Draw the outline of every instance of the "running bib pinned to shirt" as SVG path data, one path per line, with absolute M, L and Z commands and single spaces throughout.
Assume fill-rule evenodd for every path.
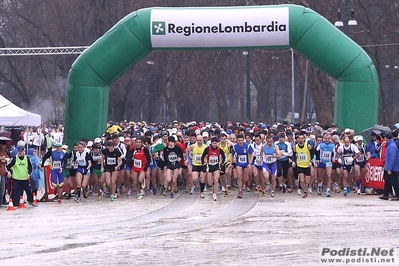
M 53 169 L 60 169 L 61 167 L 61 161 L 53 161 Z
M 298 161 L 301 162 L 309 162 L 307 155 L 308 154 L 298 154 Z
M 178 158 L 177 154 L 169 154 L 168 156 L 168 160 L 173 163 L 174 162 L 176 162 Z
M 195 156 L 195 160 L 199 165 L 201 162 L 202 155 L 198 154 L 196 154 Z
M 107 161 L 107 165 L 116 165 L 116 158 L 109 158 L 108 156 Z
M 209 165 L 217 165 L 218 163 L 218 156 L 210 156 L 209 159 Z
M 140 160 L 134 159 L 134 167 L 139 168 L 143 167 L 142 166 L 142 161 Z
M 247 163 L 247 155 L 238 155 L 238 162 L 243 164 Z

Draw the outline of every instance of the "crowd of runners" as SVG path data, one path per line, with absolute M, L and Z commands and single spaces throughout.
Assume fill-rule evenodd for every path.
M 250 123 L 228 122 L 223 126 L 217 122 L 185 123 L 175 121 L 170 124 L 148 124 L 144 122 L 122 122 L 117 124 L 110 121 L 104 134 L 91 140 L 83 139 L 71 147 L 62 143 L 62 129 L 57 131 L 57 139 L 52 138 L 51 146 L 38 163 L 29 162 L 25 174 L 31 175 L 35 166 L 42 170 L 49 164 L 52 187 L 59 203 L 65 198 L 78 202 L 93 195 L 100 201 L 106 199 L 113 201 L 121 197 L 133 197 L 139 199 L 149 196 L 160 196 L 174 198 L 179 189 L 183 189 L 187 194 L 204 198 L 209 190 L 211 200 L 217 201 L 219 197 L 231 197 L 231 191 L 239 198 L 257 193 L 265 197 L 275 197 L 277 193 L 296 193 L 306 199 L 311 193 L 328 197 L 353 194 L 361 195 L 364 189 L 361 184 L 367 159 L 378 158 L 384 161 L 385 137 L 397 136 L 397 130 L 385 135 L 375 131 L 371 133 L 372 139 L 366 146 L 362 137 L 349 128 L 341 130 L 335 125 L 321 127 L 320 123 L 291 125 L 287 123 L 270 125 Z M 31 188 L 25 183 L 19 185 L 13 197 L 16 202 L 24 189 L 28 196 L 28 201 L 32 203 L 32 192 L 26 192 Z M 15 162 L 21 163 L 23 157 L 14 156 L 6 166 L 6 176 L 12 178 Z M 24 142 L 16 147 L 19 156 L 24 154 Z

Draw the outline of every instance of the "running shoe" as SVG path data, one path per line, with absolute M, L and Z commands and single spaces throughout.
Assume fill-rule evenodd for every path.
M 271 196 L 272 198 L 276 196 L 275 195 L 274 191 L 271 191 Z
M 71 193 L 68 193 L 66 197 L 67 200 L 71 199 L 72 197 Z
M 301 197 L 303 198 L 307 198 L 307 192 L 304 192 L 303 196 Z
M 343 195 L 346 196 L 347 196 L 348 193 L 346 188 L 344 188 Z
M 247 187 L 247 192 L 251 192 L 251 188 L 249 187 Z
M 144 178 L 143 181 L 141 185 L 141 187 L 143 190 L 146 186 L 146 181 Z
M 266 197 L 267 195 L 266 191 L 262 191 L 262 196 Z
M 33 207 L 38 207 L 38 204 L 34 202 L 29 202 L 27 203 Z
M 193 186 L 190 191 L 189 194 L 189 195 L 193 195 L 194 193 L 195 187 Z
M 63 201 L 59 198 L 58 197 L 57 201 L 60 205 L 62 202 Z
M 79 198 L 77 194 L 76 194 L 74 198 L 75 202 L 79 202 Z
M 207 185 L 205 185 L 203 192 L 207 192 Z
M 87 190 L 84 190 L 83 196 L 84 198 L 88 198 L 89 193 L 88 192 Z
M 357 195 L 361 196 L 359 195 L 361 195 L 361 190 L 359 189 L 357 189 Z
M 200 198 L 204 198 L 204 194 L 202 192 L 200 195 Z
M 163 190 L 162 195 L 162 196 L 166 196 L 166 190 Z
M 282 187 L 282 192 L 285 193 L 286 191 L 287 186 L 284 184 Z
M 130 190 L 132 189 L 129 189 L 126 194 L 126 196 L 130 196 L 132 191 Z
M 170 194 L 171 199 L 172 198 L 174 198 L 174 193 L 172 191 Z
M 218 199 L 216 193 L 213 193 L 212 200 L 214 201 L 218 201 Z
M 259 192 L 257 187 L 254 192 L 255 195 L 256 193 L 256 196 Z
M 231 187 L 229 186 L 227 186 L 227 193 L 231 193 Z
M 313 193 L 312 187 L 309 187 L 308 189 L 308 193 L 310 194 L 314 194 Z
M 187 186 L 185 190 L 186 193 L 189 193 L 190 191 L 190 187 Z
M 298 195 L 302 195 L 302 191 L 299 187 L 299 189 L 297 189 L 297 193 Z
M 238 196 L 238 198 L 243 198 L 243 192 L 241 191 L 239 191 Z
M 288 193 L 292 193 L 293 190 L 291 186 L 288 188 Z
M 178 193 L 178 188 L 175 188 L 174 191 L 174 193 Z
M 318 195 L 322 195 L 322 186 L 319 186 L 318 185 L 317 190 Z
M 98 196 L 97 201 L 101 201 L 102 200 L 102 196 L 100 196 L 102 195 Z
M 137 196 L 137 199 L 140 200 L 144 198 L 143 194 L 141 193 L 140 192 Z
M 115 200 L 115 196 L 113 195 L 110 196 L 111 201 L 114 201 Z
M 226 191 L 224 191 L 224 197 L 227 197 L 228 196 L 228 192 Z
M 326 193 L 326 197 L 330 197 L 331 195 L 331 190 L 329 189 L 327 189 Z
M 157 190 L 155 186 L 154 186 L 152 190 L 154 196 L 155 195 L 157 194 Z

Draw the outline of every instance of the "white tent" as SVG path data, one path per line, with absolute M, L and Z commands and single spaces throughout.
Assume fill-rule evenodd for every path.
M 41 123 L 41 116 L 27 111 L 15 105 L 1 95 L 0 96 L 0 126 L 39 126 Z

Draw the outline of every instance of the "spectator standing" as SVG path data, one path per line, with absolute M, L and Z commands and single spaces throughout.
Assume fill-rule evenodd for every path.
M 31 175 L 33 168 L 28 158 L 25 154 L 25 150 L 23 146 L 19 146 L 17 155 L 12 158 L 10 162 L 7 166 L 7 177 L 12 179 L 12 191 L 11 196 L 13 201 L 14 207 L 17 207 L 19 203 L 19 199 L 23 191 L 25 191 L 27 195 L 27 199 L 29 204 L 34 207 L 39 206 L 33 202 L 33 198 L 30 181 Z
M 395 132 L 385 134 L 385 138 L 387 139 L 386 146 L 385 162 L 384 173 L 384 178 L 385 182 L 384 186 L 383 195 L 378 198 L 385 200 L 389 200 L 389 194 L 391 190 L 391 187 L 393 187 L 395 193 L 395 197 L 391 201 L 399 201 L 399 185 L 398 181 L 399 167 L 399 150 L 397 145 L 393 138 L 396 140 L 398 138 L 398 134 L 395 130 Z

